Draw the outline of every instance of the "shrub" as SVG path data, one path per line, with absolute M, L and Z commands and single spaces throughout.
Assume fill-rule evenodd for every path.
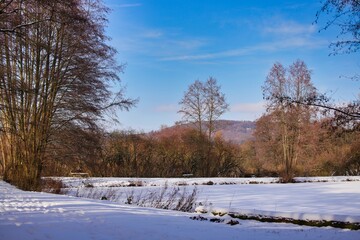
M 293 177 L 294 177 L 293 174 L 288 174 L 285 172 L 281 172 L 280 175 L 279 182 L 282 183 L 295 183 L 295 181 Z
M 58 180 L 50 178 L 42 178 L 41 181 L 41 191 L 44 192 L 58 194 L 62 194 L 65 187 L 65 186 L 61 180 Z

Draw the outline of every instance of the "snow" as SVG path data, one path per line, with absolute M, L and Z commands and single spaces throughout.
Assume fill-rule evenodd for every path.
M 286 217 L 301 220 L 321 220 L 351 222 L 360 222 L 360 182 L 343 182 L 327 183 L 308 183 L 286 184 L 265 184 L 243 185 L 215 186 L 201 186 L 199 200 L 206 199 L 212 203 L 211 209 L 223 208 L 228 212 L 235 212 L 245 214 L 257 214 L 269 216 Z
M 129 195 L 136 197 L 145 197 L 150 195 L 154 192 L 159 192 L 166 186 L 182 188 L 189 193 L 194 186 L 198 189 L 197 200 L 203 204 L 196 210 L 203 211 L 207 211 L 230 212 L 249 215 L 248 214 L 290 218 L 300 220 L 317 220 L 338 221 L 356 223 L 360 223 L 360 177 L 319 177 L 317 178 L 301 178 L 295 179 L 301 183 L 291 184 L 273 184 L 279 181 L 277 178 L 177 178 L 170 179 L 150 178 L 140 178 L 136 179 L 122 178 L 94 178 L 86 179 L 62 178 L 62 181 L 70 188 L 67 194 L 74 196 L 88 197 L 100 199 L 102 195 L 107 197 L 107 193 L 111 193 L 109 199 L 121 203 L 125 203 Z M 141 187 L 123 187 L 135 182 L 141 185 Z M 94 187 L 83 187 L 88 184 Z M 211 185 L 206 185 L 211 181 Z
M 54 177 L 54 179 L 58 179 L 64 182 L 65 185 L 69 187 L 78 187 L 82 185 L 86 182 L 91 183 L 95 187 L 105 187 L 128 186 L 135 183 L 140 183 L 144 186 L 150 187 L 151 186 L 163 186 L 167 185 L 172 186 L 187 185 L 185 186 L 196 185 L 205 185 L 211 181 L 215 185 L 228 185 L 243 184 L 260 183 L 265 184 L 274 183 L 278 183 L 279 179 L 275 177 L 261 178 L 193 178 L 113 178 L 88 178 L 90 179 L 67 177 Z M 332 176 L 330 177 L 296 177 L 295 180 L 297 182 L 339 182 L 360 181 L 360 176 Z
M 322 228 L 309 227 L 280 223 L 263 223 L 255 221 L 245 221 L 239 220 L 239 225 L 231 226 L 224 223 L 213 223 L 209 221 L 196 221 L 189 218 L 200 214 L 140 207 L 98 200 L 34 192 L 24 192 L 0 180 L 0 239 L 8 240 L 15 239 L 127 239 L 209 239 L 293 239 L 360 239 L 360 231 L 353 231 L 328 227 Z M 285 213 L 291 215 L 315 216 L 319 218 L 341 218 L 345 220 L 358 221 L 360 214 L 360 182 L 346 182 L 340 181 L 330 182 L 287 184 L 249 184 L 227 185 L 197 185 L 199 192 L 198 201 L 208 201 L 208 207 L 219 209 L 254 212 L 260 211 L 272 214 Z M 148 186 L 140 187 L 106 187 L 109 189 L 122 190 L 159 189 L 165 184 L 176 180 L 157 179 L 158 186 L 154 186 L 150 178 Z M 114 184 L 120 181 L 127 182 L 123 179 L 87 179 L 95 184 L 105 184 L 108 180 Z M 83 190 L 89 188 L 81 187 L 82 180 L 72 181 L 73 188 L 78 181 L 77 188 Z M 186 187 L 190 189 L 196 179 L 179 179 L 191 185 Z M 205 183 L 211 180 L 214 184 L 218 179 L 203 179 Z M 140 178 L 135 181 L 146 181 Z M 102 189 L 99 186 L 91 189 Z
M 251 182 L 272 183 L 278 182 L 278 178 L 90 178 L 88 181 L 81 178 L 62 177 L 60 178 L 56 178 L 62 180 L 66 186 L 71 187 L 78 187 L 83 185 L 84 181 L 90 183 L 95 187 L 105 187 L 128 186 L 135 183 L 141 183 L 145 187 L 149 187 L 158 186 L 162 187 L 166 185 L 171 186 L 175 186 L 202 185 L 206 184 L 210 181 L 214 183 L 219 185 L 232 184 L 247 184 Z

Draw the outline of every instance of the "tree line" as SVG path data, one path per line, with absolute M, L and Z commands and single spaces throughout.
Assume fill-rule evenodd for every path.
M 211 77 L 204 82 L 197 80 L 191 84 L 179 103 L 181 107 L 180 113 L 184 116 L 183 121 L 172 127 L 149 133 L 139 133 L 132 131 L 112 132 L 108 134 L 101 134 L 101 141 L 96 153 L 92 152 L 91 156 L 81 153 L 82 157 L 87 156 L 83 161 L 70 161 L 65 169 L 58 166 L 54 160 L 49 161 L 49 169 L 57 171 L 46 172 L 50 176 L 56 174 L 65 175 L 72 169 L 78 168 L 90 173 L 94 176 L 159 177 L 180 177 L 185 174 L 189 174 L 195 177 L 224 177 L 279 176 L 283 182 L 290 182 L 296 176 L 360 175 L 360 124 L 353 121 L 351 125 L 343 122 L 339 123 L 334 115 L 322 111 L 317 105 L 303 104 L 299 102 L 309 101 L 319 95 L 311 79 L 311 72 L 303 61 L 297 60 L 287 67 L 278 62 L 274 64 L 265 80 L 263 87 L 264 98 L 267 102 L 267 112 L 256 121 L 256 127 L 251 140 L 238 144 L 226 141 L 216 127 L 216 119 L 229 108 L 225 98 L 215 78 Z M 213 101 L 219 104 L 208 104 Z
M 74 150 L 74 154 L 69 154 L 69 149 L 59 152 L 57 159 L 49 158 L 45 164 L 43 174 L 47 176 L 69 176 L 70 172 L 78 169 L 93 176 L 112 177 L 181 177 L 185 174 L 191 174 L 195 177 L 248 177 L 252 176 L 265 177 L 281 177 L 285 181 L 291 181 L 292 177 L 299 176 L 360 175 L 360 150 L 359 131 L 334 126 L 330 118 L 316 120 L 301 128 L 302 133 L 292 153 L 292 163 L 286 163 L 284 158 L 281 123 L 276 122 L 277 117 L 267 113 L 257 121 L 253 139 L 237 144 L 224 140 L 218 132 L 210 140 L 205 134 L 200 135 L 196 128 L 188 125 L 180 125 L 150 133 L 140 133 L 132 131 L 119 131 L 108 133 L 103 133 L 91 140 L 83 135 L 79 136 L 79 140 L 89 142 Z M 291 136 L 296 132 L 292 132 L 288 134 Z

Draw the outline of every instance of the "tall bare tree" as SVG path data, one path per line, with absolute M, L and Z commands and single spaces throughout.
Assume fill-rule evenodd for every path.
M 212 173 L 212 164 L 211 153 L 213 146 L 212 138 L 215 130 L 215 121 L 229 108 L 224 95 L 221 91 L 221 87 L 217 83 L 216 78 L 211 77 L 205 82 L 195 81 L 188 89 L 180 103 L 182 108 L 179 112 L 183 114 L 183 119 L 187 122 L 194 123 L 198 129 L 199 135 L 196 143 L 199 155 L 197 159 L 201 159 L 200 163 L 202 171 L 202 176 L 210 176 Z
M 204 86 L 205 93 L 206 115 L 206 119 L 208 135 L 209 139 L 211 139 L 215 130 L 215 121 L 227 111 L 229 107 L 229 105 L 226 101 L 225 96 L 221 91 L 221 87 L 217 84 L 217 80 L 215 78 L 211 77 L 206 81 L 206 82 Z
M 294 173 L 294 169 L 298 159 L 301 148 L 301 144 L 303 139 L 303 134 L 306 128 L 306 125 L 310 123 L 312 114 L 312 109 L 308 106 L 296 103 L 304 100 L 302 99 L 310 98 L 316 94 L 316 90 L 311 81 L 311 72 L 303 61 L 297 59 L 289 68 L 285 68 L 281 63 L 275 63 L 266 79 L 263 89 L 264 99 L 268 101 L 267 111 L 274 119 L 272 120 L 275 125 L 273 129 L 269 129 L 269 131 L 276 130 L 275 134 L 279 134 L 282 153 L 282 160 L 284 168 L 283 176 L 285 182 L 292 179 Z M 290 103 L 285 100 L 289 98 L 296 99 L 295 103 Z
M 178 103 L 181 105 L 181 109 L 178 111 L 183 115 L 182 117 L 184 122 L 189 122 L 194 123 L 201 134 L 203 133 L 204 129 L 204 125 L 206 110 L 206 99 L 205 90 L 203 82 L 197 80 L 189 86 L 188 90 L 184 94 L 184 98 Z
M 103 34 L 108 10 L 99 0 L 40 1 L 36 0 L 13 0 L 7 1 L 1 7 L 0 56 L 0 125 L 1 131 L 0 140 L 1 154 L 5 180 L 9 181 L 23 189 L 36 189 L 39 184 L 44 158 L 49 142 L 55 134 L 70 125 L 85 128 L 96 128 L 98 120 L 102 118 L 102 113 L 112 106 L 127 109 L 134 104 L 133 100 L 125 98 L 121 89 L 114 98 L 109 89 L 109 82 L 120 82 L 117 74 L 122 68 L 115 63 L 114 58 L 115 50 L 106 44 L 107 37 Z M 12 31 L 3 31 L 8 28 Z

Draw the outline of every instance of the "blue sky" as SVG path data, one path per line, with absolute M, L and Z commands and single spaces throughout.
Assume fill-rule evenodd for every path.
M 295 1 L 275 0 L 271 1 L 251 0 L 139 0 L 105 0 L 105 4 L 112 9 L 106 34 L 113 39 L 109 43 L 118 50 L 117 61 L 127 65 L 120 77 L 127 88 L 127 96 L 140 99 L 137 107 L 127 112 L 119 112 L 118 117 L 121 124 L 110 128 L 150 131 L 159 129 L 163 125 L 170 126 L 181 119 L 181 115 L 177 114 L 179 107 L 178 103 L 191 83 L 198 79 L 204 81 L 211 76 L 216 78 L 230 106 L 230 110 L 222 116 L 222 119 L 236 120 L 256 120 L 264 111 L 261 88 L 272 65 L 277 61 L 287 66 L 291 64 L 297 59 L 303 60 L 313 72 L 312 79 L 315 86 L 320 92 L 328 92 L 336 101 L 344 102 L 357 97 L 359 89 L 353 81 L 343 76 L 351 76 L 360 71 L 360 62 L 357 54 L 329 56 L 329 43 L 335 39 L 339 29 L 334 28 L 319 32 L 328 16 L 324 15 L 319 25 L 313 24 L 316 13 L 320 8 L 322 2 L 313 0 Z

